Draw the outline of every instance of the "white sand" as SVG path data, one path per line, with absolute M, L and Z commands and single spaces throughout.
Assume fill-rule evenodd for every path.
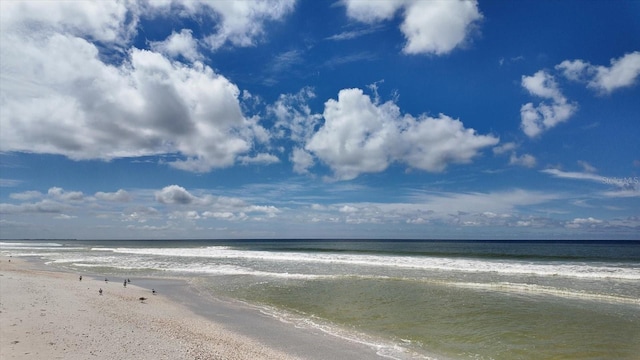
M 182 305 L 172 302 L 160 295 L 152 295 L 150 291 L 130 284 L 125 288 L 121 280 L 106 282 L 88 278 L 79 281 L 76 275 L 67 273 L 36 270 L 34 265 L 16 258 L 0 257 L 0 359 L 65 359 L 70 360 L 111 359 L 289 359 L 293 357 L 263 345 L 250 338 L 230 331 L 217 324 L 195 314 Z M 103 288 L 103 295 L 98 294 L 98 288 Z M 139 297 L 146 297 L 146 301 L 140 301 Z

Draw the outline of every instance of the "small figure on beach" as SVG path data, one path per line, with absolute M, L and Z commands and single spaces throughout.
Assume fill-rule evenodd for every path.
M 148 299 L 144 297 L 140 297 L 139 300 L 142 302 L 140 303 L 144 303 L 145 299 L 146 300 Z
M 103 291 L 100 287 L 99 291 L 99 295 L 102 295 Z
M 126 283 L 130 283 L 130 279 L 128 277 L 126 281 L 128 282 Z
M 79 276 L 79 281 L 82 281 L 82 275 Z
M 108 280 L 105 276 L 105 284 L 106 282 L 107 284 Z
M 156 295 L 156 293 L 155 289 L 152 289 L 152 294 L 155 295 Z
M 126 289 L 127 283 L 126 279 L 123 284 L 123 285 Z

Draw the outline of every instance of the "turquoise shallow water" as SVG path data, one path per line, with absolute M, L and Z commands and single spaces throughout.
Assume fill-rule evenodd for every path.
M 55 266 L 83 273 L 110 276 L 179 276 L 193 279 L 199 287 L 214 296 L 229 296 L 263 307 L 265 312 L 299 326 L 315 326 L 337 335 L 356 340 L 377 341 L 376 346 L 387 347 L 380 352 L 402 359 L 402 347 L 433 358 L 450 359 L 637 359 L 640 352 L 640 242 L 453 242 L 441 241 L 247 241 L 186 241 L 1 243 L 0 251 L 18 256 L 40 256 Z

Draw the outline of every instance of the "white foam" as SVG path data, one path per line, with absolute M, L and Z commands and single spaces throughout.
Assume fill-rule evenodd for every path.
M 618 303 L 631 304 L 640 306 L 640 299 L 602 294 L 591 293 L 568 289 L 563 289 L 535 284 L 503 282 L 491 283 L 455 282 L 443 282 L 444 284 L 458 287 L 478 289 L 482 289 L 515 293 L 539 295 L 550 295 L 558 297 L 575 299 L 592 300 L 613 303 Z
M 414 256 L 371 255 L 334 253 L 311 253 L 239 250 L 228 247 L 218 246 L 196 248 L 95 248 L 91 250 L 144 255 L 183 257 L 199 257 L 211 259 L 244 259 L 268 262 L 312 263 L 399 268 L 405 268 L 438 271 L 449 271 L 477 273 L 482 272 L 494 273 L 506 275 L 531 275 L 549 277 L 559 276 L 592 279 L 615 279 L 640 280 L 640 266 L 632 266 L 628 264 L 593 263 L 567 262 L 533 262 L 509 260 L 489 260 L 466 258 L 457 258 Z
M 380 339 L 367 334 L 345 329 L 339 326 L 320 319 L 316 317 L 311 317 L 300 315 L 284 310 L 265 305 L 259 306 L 248 303 L 244 303 L 248 306 L 257 308 L 261 313 L 275 318 L 282 322 L 293 325 L 298 328 L 318 330 L 328 335 L 336 337 L 348 341 L 364 345 L 374 349 L 379 356 L 390 359 L 399 360 L 421 359 L 424 360 L 437 360 L 436 358 L 416 353 L 407 349 L 401 345 Z M 411 343 L 406 341 L 403 343 Z
M 21 248 L 42 247 L 60 247 L 64 245 L 57 243 L 52 243 L 46 242 L 48 243 L 38 242 L 0 242 L 0 246 L 1 248 L 8 247 L 6 248 L 17 247 Z

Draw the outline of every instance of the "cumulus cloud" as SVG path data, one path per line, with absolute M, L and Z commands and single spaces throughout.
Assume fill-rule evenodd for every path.
M 401 0 L 385 1 L 345 0 L 346 11 L 348 16 L 358 21 L 370 24 L 394 18 L 397 12 L 402 11 L 403 21 L 400 28 L 407 41 L 402 51 L 407 54 L 430 54 L 441 55 L 449 53 L 457 47 L 464 43 L 475 23 L 483 18 L 479 10 L 477 0 L 430 1 Z
M 54 201 L 47 199 L 34 203 L 23 203 L 18 205 L 5 203 L 0 204 L 0 214 L 32 213 L 61 213 L 69 207 L 59 202 Z
M 53 187 L 49 189 L 47 194 L 51 197 L 55 199 L 66 201 L 80 201 L 84 199 L 83 193 L 78 191 L 66 191 L 59 187 Z
M 187 171 L 202 172 L 233 165 L 241 156 L 249 156 L 254 143 L 268 140 L 267 131 L 258 123 L 259 117 L 244 117 L 239 101 L 240 92 L 236 85 L 200 62 L 192 34 L 187 29 L 174 34 L 164 41 L 150 44 L 155 51 L 128 48 L 140 17 L 160 16 L 163 11 L 182 9 L 181 16 L 192 15 L 205 11 L 219 21 L 214 36 L 219 47 L 225 42 L 245 46 L 253 45 L 253 39 L 262 33 L 262 21 L 279 19 L 292 9 L 294 1 L 228 2 L 153 2 L 147 3 L 102 1 L 70 5 L 65 2 L 3 2 L 0 47 L 3 64 L 0 76 L 0 106 L 3 110 L 0 122 L 0 151 L 16 151 L 58 154 L 74 159 L 109 159 L 171 153 L 180 155 L 170 165 Z M 104 47 L 123 55 L 119 61 L 110 63 L 103 52 Z M 186 64 L 174 59 L 178 55 L 195 62 Z
M 197 60 L 201 60 L 203 57 L 198 50 L 198 46 L 197 41 L 193 38 L 191 29 L 182 29 L 179 33 L 173 32 L 166 40 L 158 42 L 151 42 L 150 45 L 153 50 L 164 54 L 172 58 L 177 58 L 180 56 L 189 61 L 193 62 Z
M 221 196 L 216 196 L 209 194 L 194 195 L 183 187 L 178 185 L 169 185 L 160 190 L 155 192 L 155 200 L 161 204 L 168 205 L 172 208 L 178 207 L 181 210 L 175 210 L 170 213 L 170 218 L 175 219 L 195 220 L 202 219 L 214 219 L 234 221 L 243 220 L 261 220 L 263 217 L 272 218 L 282 211 L 273 205 L 260 205 L 252 204 L 240 198 Z
M 605 222 L 602 220 L 591 217 L 587 217 L 589 218 L 576 218 L 571 221 L 569 221 L 564 225 L 568 228 L 576 229 L 577 228 L 585 227 L 589 227 L 593 228 L 601 225 Z
M 44 195 L 38 191 L 24 191 L 26 192 L 17 193 L 13 193 L 9 195 L 10 198 L 18 200 L 24 201 L 41 198 Z
M 180 4 L 190 14 L 209 13 L 211 18 L 219 20 L 214 32 L 203 40 L 213 49 L 217 49 L 227 43 L 243 47 L 255 45 L 257 40 L 264 34 L 264 27 L 266 22 L 280 20 L 294 9 L 296 1 L 292 0 L 233 1 L 208 1 L 204 0 L 198 1 L 187 0 L 171 2 Z
M 300 174 L 309 174 L 309 168 L 313 166 L 315 162 L 313 156 L 308 152 L 303 149 L 297 147 L 293 149 L 290 160 L 293 164 L 293 172 Z
M 531 76 L 522 76 L 521 85 L 532 95 L 551 100 L 550 104 L 543 101 L 536 106 L 532 103 L 528 103 L 522 106 L 520 110 L 521 118 L 521 127 L 525 134 L 532 138 L 538 137 L 545 131 L 554 127 L 560 123 L 567 121 L 577 110 L 577 105 L 573 103 L 569 103 L 560 90 L 553 76 L 542 69 Z
M 460 121 L 441 114 L 436 118 L 423 115 L 417 118 L 410 115 L 401 116 L 399 107 L 391 101 L 381 104 L 375 103 L 360 89 L 342 89 L 338 95 L 338 100 L 331 99 L 326 102 L 323 116 L 325 121 L 321 128 L 306 143 L 305 149 L 316 156 L 333 170 L 336 178 L 342 180 L 352 179 L 363 173 L 379 172 L 384 170 L 393 162 L 398 161 L 418 169 L 436 172 L 442 171 L 451 163 L 468 163 L 484 147 L 497 144 L 498 139 L 489 135 L 477 135 L 473 129 L 466 129 Z
M 0 6 L 0 27 L 3 39 L 13 36 L 25 36 L 20 32 L 27 31 L 63 33 L 85 36 L 93 40 L 104 42 L 123 44 L 129 41 L 131 36 L 135 35 L 135 28 L 138 18 L 138 8 L 137 4 L 118 1 L 80 2 L 51 2 L 29 1 L 4 1 Z
M 275 128 L 277 137 L 281 138 L 285 137 L 297 142 L 305 141 L 311 137 L 322 117 L 320 114 L 313 114 L 307 102 L 316 97 L 314 90 L 310 87 L 306 87 L 294 94 L 281 94 L 276 102 L 268 107 L 266 110 L 276 118 Z
M 156 192 L 155 195 L 156 201 L 163 204 L 175 204 L 186 205 L 191 204 L 199 200 L 184 188 L 180 186 L 176 185 L 170 185 Z
M 131 198 L 130 194 L 126 191 L 122 189 L 117 190 L 119 191 L 113 192 L 99 192 L 95 193 L 95 197 L 100 200 L 108 201 L 121 202 L 127 202 L 131 200 Z
M 628 87 L 634 85 L 640 73 L 640 52 L 636 51 L 625 55 L 616 59 L 611 59 L 609 67 L 603 66 L 593 65 L 583 60 L 566 60 L 556 66 L 556 69 L 562 72 L 565 77 L 570 80 L 586 83 L 588 87 L 602 93 L 610 93 L 620 88 Z

